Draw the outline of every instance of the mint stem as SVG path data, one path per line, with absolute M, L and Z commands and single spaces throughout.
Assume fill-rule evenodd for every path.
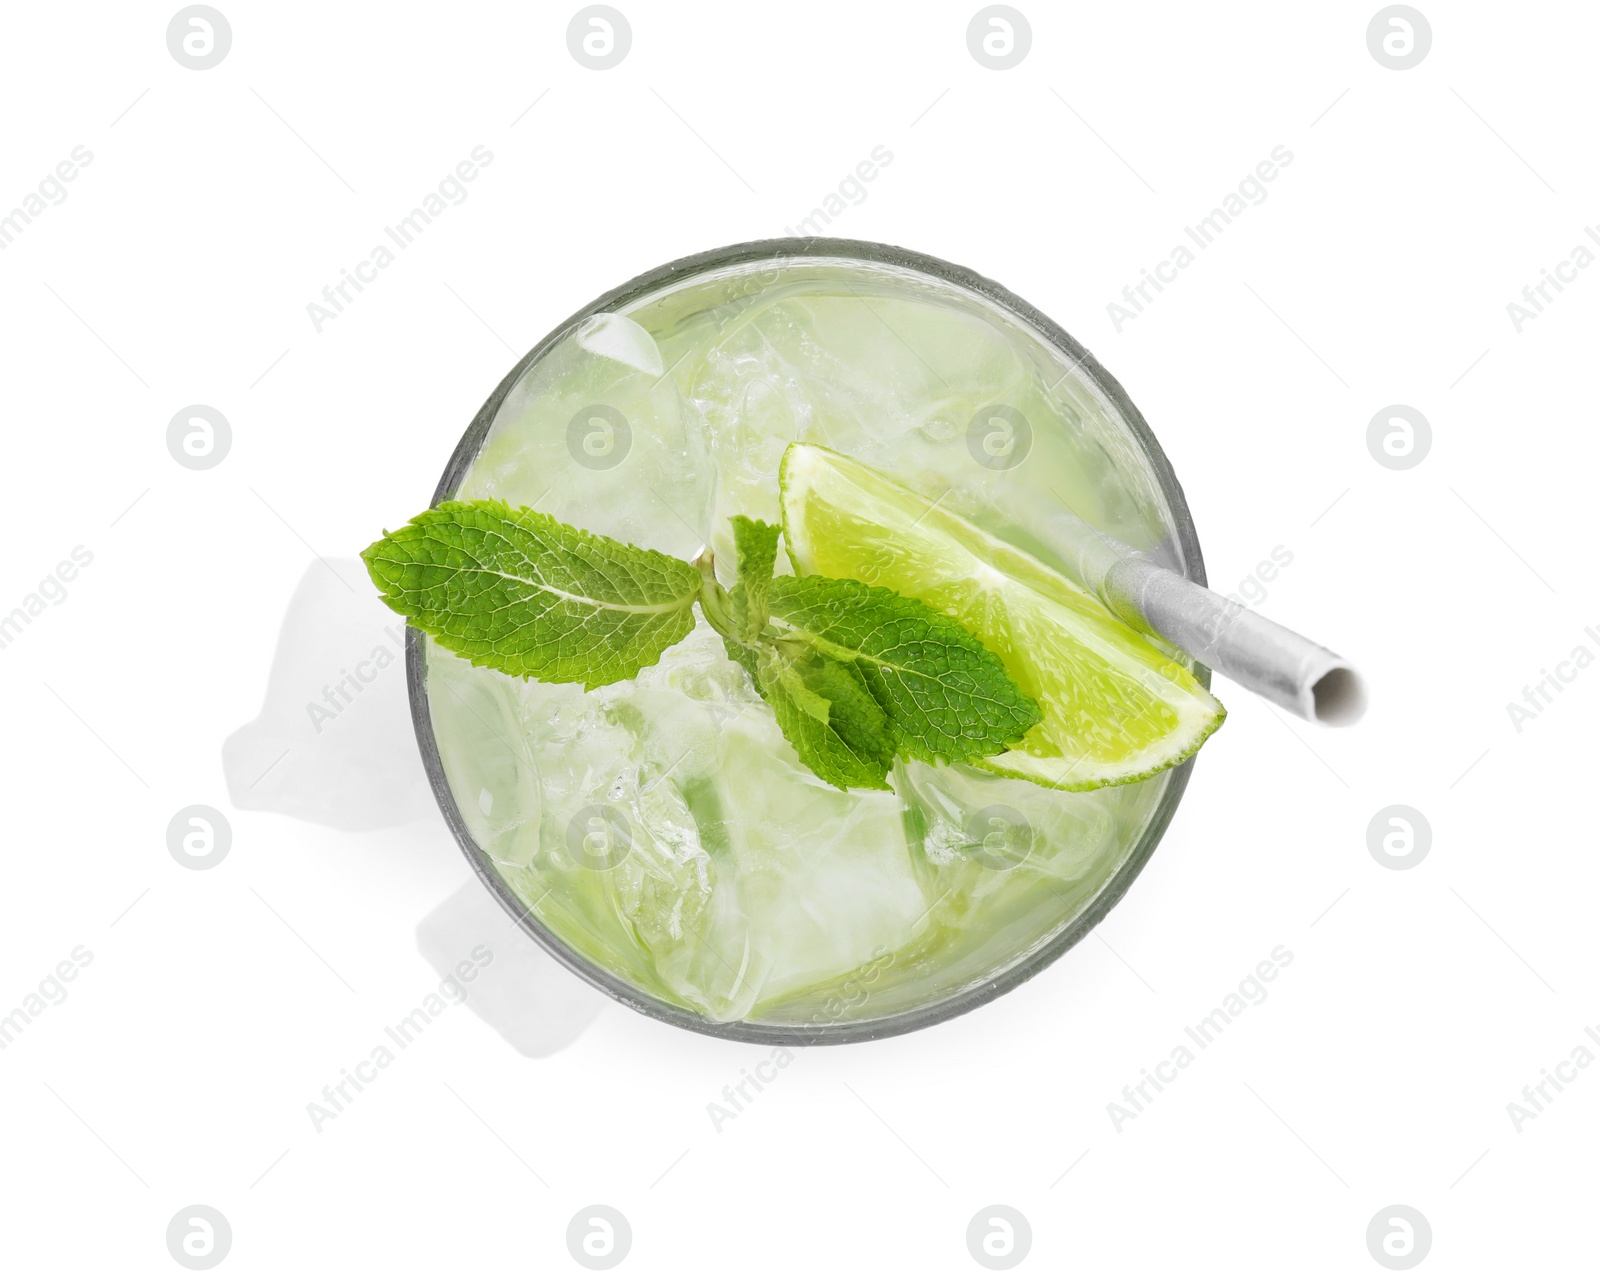
M 728 641 L 739 641 L 737 622 L 732 614 L 728 592 L 716 579 L 714 555 L 708 547 L 692 562 L 702 576 L 702 587 L 699 599 L 702 612 L 707 621 L 718 634 Z

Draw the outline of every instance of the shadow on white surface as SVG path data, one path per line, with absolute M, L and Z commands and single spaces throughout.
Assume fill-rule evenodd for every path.
M 538 946 L 514 922 L 480 882 L 474 879 L 464 885 L 419 923 L 417 934 L 419 951 L 443 978 L 450 976 L 459 957 L 482 943 L 493 953 L 493 962 L 480 970 L 469 990 L 466 1005 L 526 1057 L 549 1057 L 573 1043 L 611 1003 L 607 997 L 565 969 Z
M 403 620 L 386 608 L 368 585 L 364 566 L 355 560 L 313 561 L 297 586 L 284 619 L 260 715 L 223 742 L 223 763 L 231 802 L 237 809 L 272 811 L 351 833 L 395 828 L 438 817 L 414 738 L 405 688 Z
M 458 853 L 442 823 L 421 762 L 411 722 L 404 671 L 404 623 L 367 588 L 365 567 L 353 558 L 311 562 L 295 591 L 284 618 L 260 715 L 224 740 L 222 755 L 230 802 L 237 809 L 279 813 L 349 833 L 405 829 L 404 843 L 422 842 L 444 855 Z M 572 1044 L 611 1002 L 560 965 L 523 932 L 479 881 L 469 881 L 423 919 L 417 929 L 418 950 L 442 977 L 451 976 L 459 957 L 482 944 L 495 954 L 471 986 L 467 1004 L 522 1055 L 545 1058 Z

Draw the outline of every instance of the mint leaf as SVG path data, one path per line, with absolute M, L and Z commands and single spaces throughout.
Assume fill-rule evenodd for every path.
M 802 762 L 826 782 L 838 788 L 890 789 L 886 776 L 896 750 L 886 713 L 869 691 L 859 671 L 849 664 L 836 661 L 804 643 L 750 644 L 725 639 L 730 655 L 749 671 L 754 685 L 773 710 L 779 726 Z
M 768 619 L 768 596 L 775 566 L 780 527 L 736 514 L 731 520 L 735 542 L 738 580 L 730 593 L 731 607 L 739 627 L 740 636 L 748 641 L 755 639 L 765 627 Z
M 774 578 L 770 591 L 771 614 L 778 635 L 807 642 L 822 654 L 852 667 L 888 716 L 897 752 L 908 757 L 959 762 L 987 757 L 1011 747 L 1042 718 L 1037 704 L 1020 690 L 996 656 L 959 623 L 915 599 L 854 580 L 811 576 Z
M 451 651 L 507 674 L 553 682 L 580 682 L 587 689 L 633 677 L 688 634 L 694 626 L 692 605 L 702 590 L 701 574 L 689 563 L 568 526 L 545 514 L 495 501 L 450 502 L 429 510 L 367 548 L 361 556 L 387 604 Z
M 739 577 L 731 591 L 717 583 L 709 553 L 698 562 L 703 580 L 701 608 L 709 623 L 721 634 L 730 657 L 745 667 L 759 693 L 772 708 L 778 724 L 803 763 L 828 783 L 840 788 L 888 789 L 887 774 L 896 747 L 887 716 L 854 666 L 833 660 L 802 640 L 781 641 L 767 629 L 768 603 L 781 528 L 739 515 L 732 520 Z

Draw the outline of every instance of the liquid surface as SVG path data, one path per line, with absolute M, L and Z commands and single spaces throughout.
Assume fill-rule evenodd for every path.
M 1064 793 L 968 768 L 897 762 L 892 793 L 838 792 L 801 765 L 746 676 L 702 619 L 690 637 L 636 679 L 593 690 L 512 679 L 427 645 L 428 697 L 445 772 L 470 831 L 525 906 L 571 948 L 649 995 L 712 1019 L 813 1026 L 877 1018 L 944 1000 L 1024 960 L 1089 906 L 1147 830 L 1171 775 L 1088 793 Z M 1182 570 L 1171 514 L 1145 456 L 1114 410 L 1070 361 L 1005 312 L 951 284 L 876 263 L 790 260 L 700 276 L 585 324 L 547 353 L 509 393 L 457 495 L 531 506 L 577 526 L 690 559 L 707 543 L 731 564 L 728 519 L 735 513 L 778 522 L 778 463 L 790 441 L 813 441 L 859 457 L 1053 566 L 1065 567 L 1051 527 L 1062 509 Z

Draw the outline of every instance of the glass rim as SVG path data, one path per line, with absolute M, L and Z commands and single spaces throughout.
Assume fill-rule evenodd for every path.
M 560 964 L 617 1001 L 653 1019 L 712 1037 L 773 1046 L 839 1044 L 880 1039 L 915 1031 L 960 1016 L 1005 994 L 1050 966 L 1089 933 L 1123 897 L 1159 845 L 1185 791 L 1195 759 L 1191 757 L 1170 772 L 1167 785 L 1137 844 L 1078 916 L 1005 970 L 938 1000 L 875 1019 L 786 1024 L 739 1020 L 718 1022 L 648 994 L 570 948 L 556 933 L 544 926 L 498 872 L 467 827 L 449 784 L 433 729 L 426 689 L 426 657 L 420 630 L 406 626 L 407 683 L 413 724 L 427 777 L 446 823 L 471 867 L 521 929 Z M 1076 367 L 1112 405 L 1142 451 L 1171 514 L 1187 577 L 1201 585 L 1207 584 L 1201 549 L 1186 500 L 1170 463 L 1145 420 L 1117 380 L 1080 343 L 1046 315 L 999 284 L 967 268 L 905 248 L 868 241 L 811 237 L 755 240 L 708 250 L 665 263 L 608 291 L 558 325 L 516 363 L 477 412 L 453 452 L 433 495 L 432 506 L 452 497 L 475 459 L 505 398 L 530 367 L 593 315 L 617 310 L 663 288 L 720 268 L 781 257 L 855 260 L 895 266 L 959 286 L 1010 312 L 1051 346 L 1069 355 Z M 1196 663 L 1195 676 L 1209 688 L 1210 670 Z

